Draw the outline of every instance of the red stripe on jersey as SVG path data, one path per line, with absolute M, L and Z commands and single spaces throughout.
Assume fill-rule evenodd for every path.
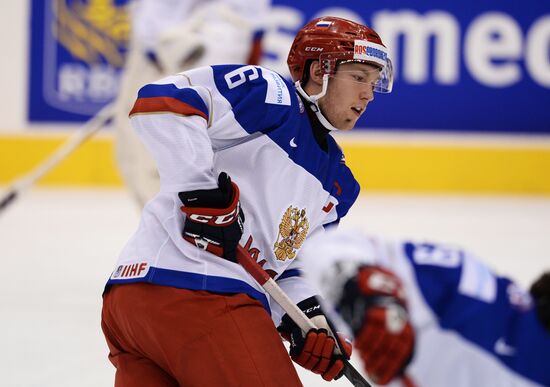
M 204 112 L 188 104 L 172 97 L 151 97 L 147 98 L 138 98 L 129 114 L 130 117 L 135 114 L 144 113 L 169 112 L 184 115 L 198 115 L 208 121 L 208 117 Z
M 324 207 L 321 209 L 327 213 L 329 213 L 332 208 L 334 207 L 334 203 L 333 202 L 329 202 L 329 204 L 328 204 Z
M 340 196 L 342 192 L 342 189 L 340 185 L 337 181 L 334 181 L 334 185 L 336 188 L 337 189 L 336 194 L 338 196 Z

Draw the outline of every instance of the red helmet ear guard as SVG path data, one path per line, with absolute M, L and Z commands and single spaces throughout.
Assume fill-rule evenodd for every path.
M 328 16 L 312 20 L 301 29 L 296 36 L 290 50 L 287 61 L 292 78 L 295 82 L 303 80 L 306 67 L 311 60 L 319 60 L 320 55 L 329 53 L 338 57 L 339 61 L 354 61 L 377 64 L 383 70 L 387 57 L 387 52 L 379 36 L 373 29 L 355 22 L 337 17 Z M 369 57 L 368 52 L 358 52 L 358 41 L 363 42 L 363 46 L 373 46 L 370 51 L 374 50 L 376 55 Z M 334 71 L 334 66 L 325 70 L 325 66 L 320 66 L 324 74 Z

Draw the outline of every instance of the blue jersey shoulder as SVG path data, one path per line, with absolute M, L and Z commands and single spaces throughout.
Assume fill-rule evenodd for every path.
M 277 127 L 286 120 L 291 119 L 293 111 L 297 110 L 297 102 L 294 94 L 294 87 L 279 74 L 271 70 L 259 66 L 247 65 L 218 65 L 212 66 L 215 85 L 217 89 L 227 100 L 231 105 L 235 118 L 247 132 L 252 133 L 260 131 L 266 133 Z

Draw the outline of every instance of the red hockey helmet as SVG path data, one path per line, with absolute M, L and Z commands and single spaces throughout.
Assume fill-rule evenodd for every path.
M 292 79 L 296 81 L 303 81 L 306 72 L 306 68 L 312 60 L 320 60 L 323 74 L 333 75 L 337 64 L 341 62 L 359 62 L 372 64 L 378 66 L 381 70 L 381 78 L 375 86 L 375 91 L 387 92 L 391 91 L 393 80 L 393 72 L 386 48 L 383 44 L 379 35 L 371 28 L 352 21 L 336 17 L 328 16 L 312 20 L 298 32 L 291 47 L 287 60 Z

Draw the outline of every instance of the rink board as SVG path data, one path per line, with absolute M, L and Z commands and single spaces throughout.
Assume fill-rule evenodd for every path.
M 355 137 L 340 138 L 348 163 L 359 181 L 363 190 L 375 191 L 493 193 L 550 195 L 550 140 L 525 142 L 509 140 L 500 143 L 493 141 L 466 142 L 446 141 L 405 141 Z M 59 165 L 40 181 L 39 185 L 104 186 L 118 186 L 122 184 L 113 156 L 113 141 L 110 134 L 106 133 L 92 139 Z M 68 138 L 68 134 L 30 135 L 14 135 L 0 135 L 0 184 L 7 184 L 42 162 Z

